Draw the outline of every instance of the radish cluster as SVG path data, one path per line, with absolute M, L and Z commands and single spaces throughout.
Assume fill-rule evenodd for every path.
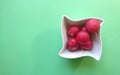
M 93 47 L 93 43 L 91 39 L 93 38 L 91 36 L 93 35 L 100 30 L 100 22 L 98 20 L 94 19 L 89 19 L 91 20 L 87 21 L 84 27 L 81 27 L 77 25 L 72 25 L 68 27 L 67 32 L 68 38 L 67 45 L 66 46 L 69 51 L 73 51 L 82 50 L 80 49 L 85 50 L 89 50 Z

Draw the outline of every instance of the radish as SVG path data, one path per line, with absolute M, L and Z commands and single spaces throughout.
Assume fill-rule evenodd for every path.
M 93 45 L 92 41 L 89 41 L 89 43 L 88 41 L 86 45 L 80 45 L 81 49 L 86 50 L 90 50 L 93 46 Z
M 76 36 L 79 31 L 79 27 L 77 25 L 73 25 L 69 27 L 68 30 L 68 36 L 71 37 L 76 37 Z
M 86 27 L 87 31 L 91 33 L 95 33 L 95 32 L 99 31 L 100 27 L 100 22 L 99 21 L 95 19 L 93 19 L 89 20 L 86 24 Z
M 83 31 L 81 31 L 77 34 L 76 39 L 78 43 L 83 45 L 87 43 L 89 41 L 90 37 L 88 33 L 89 32 Z
M 86 27 L 84 27 L 80 30 L 82 31 L 86 31 Z
M 70 38 L 69 40 L 68 38 L 67 45 L 67 49 L 70 51 L 75 51 L 79 49 L 79 45 L 76 40 L 75 38 Z

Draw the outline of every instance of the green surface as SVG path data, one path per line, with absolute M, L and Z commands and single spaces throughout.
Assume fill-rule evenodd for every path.
M 120 75 L 120 37 L 120 1 L 118 0 L 0 0 L 0 75 Z M 87 57 L 79 59 L 71 60 L 64 59 L 60 57 L 57 55 L 62 46 L 62 41 L 60 27 L 62 15 L 64 15 L 64 14 L 74 19 L 78 19 L 86 17 L 99 17 L 105 19 L 105 22 L 102 28 L 103 53 L 100 61 L 98 62 L 95 60 L 91 58 Z

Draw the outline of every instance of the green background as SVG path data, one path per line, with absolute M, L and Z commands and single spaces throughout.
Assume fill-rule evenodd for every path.
M 0 75 L 120 75 L 120 22 L 120 1 L 118 0 L 0 0 Z M 61 30 L 60 28 L 62 15 L 64 15 L 64 14 L 74 19 L 80 19 L 86 17 L 99 17 L 105 19 L 105 22 L 102 28 L 102 32 L 103 50 L 102 56 L 99 62 L 89 57 L 85 57 L 80 59 L 70 60 L 62 58 L 58 56 L 58 53 L 62 46 Z

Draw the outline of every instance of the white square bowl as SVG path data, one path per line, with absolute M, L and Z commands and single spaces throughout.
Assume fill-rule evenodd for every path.
M 74 20 L 69 18 L 65 16 L 63 16 L 62 21 L 61 28 L 62 38 L 63 44 L 62 48 L 58 54 L 60 54 L 58 55 L 64 58 L 72 59 L 79 58 L 86 56 L 89 56 L 99 61 L 102 53 L 102 44 L 101 35 L 100 31 L 96 33 L 95 38 L 93 41 L 93 48 L 92 49 L 87 51 L 81 50 L 76 51 L 74 52 L 70 52 L 66 47 L 67 39 L 68 41 L 67 34 L 67 27 L 70 25 L 76 24 L 79 25 L 85 25 L 86 22 L 91 19 L 96 19 L 100 22 L 100 26 L 101 28 L 104 21 L 103 19 L 94 17 L 86 18 L 78 20 Z

